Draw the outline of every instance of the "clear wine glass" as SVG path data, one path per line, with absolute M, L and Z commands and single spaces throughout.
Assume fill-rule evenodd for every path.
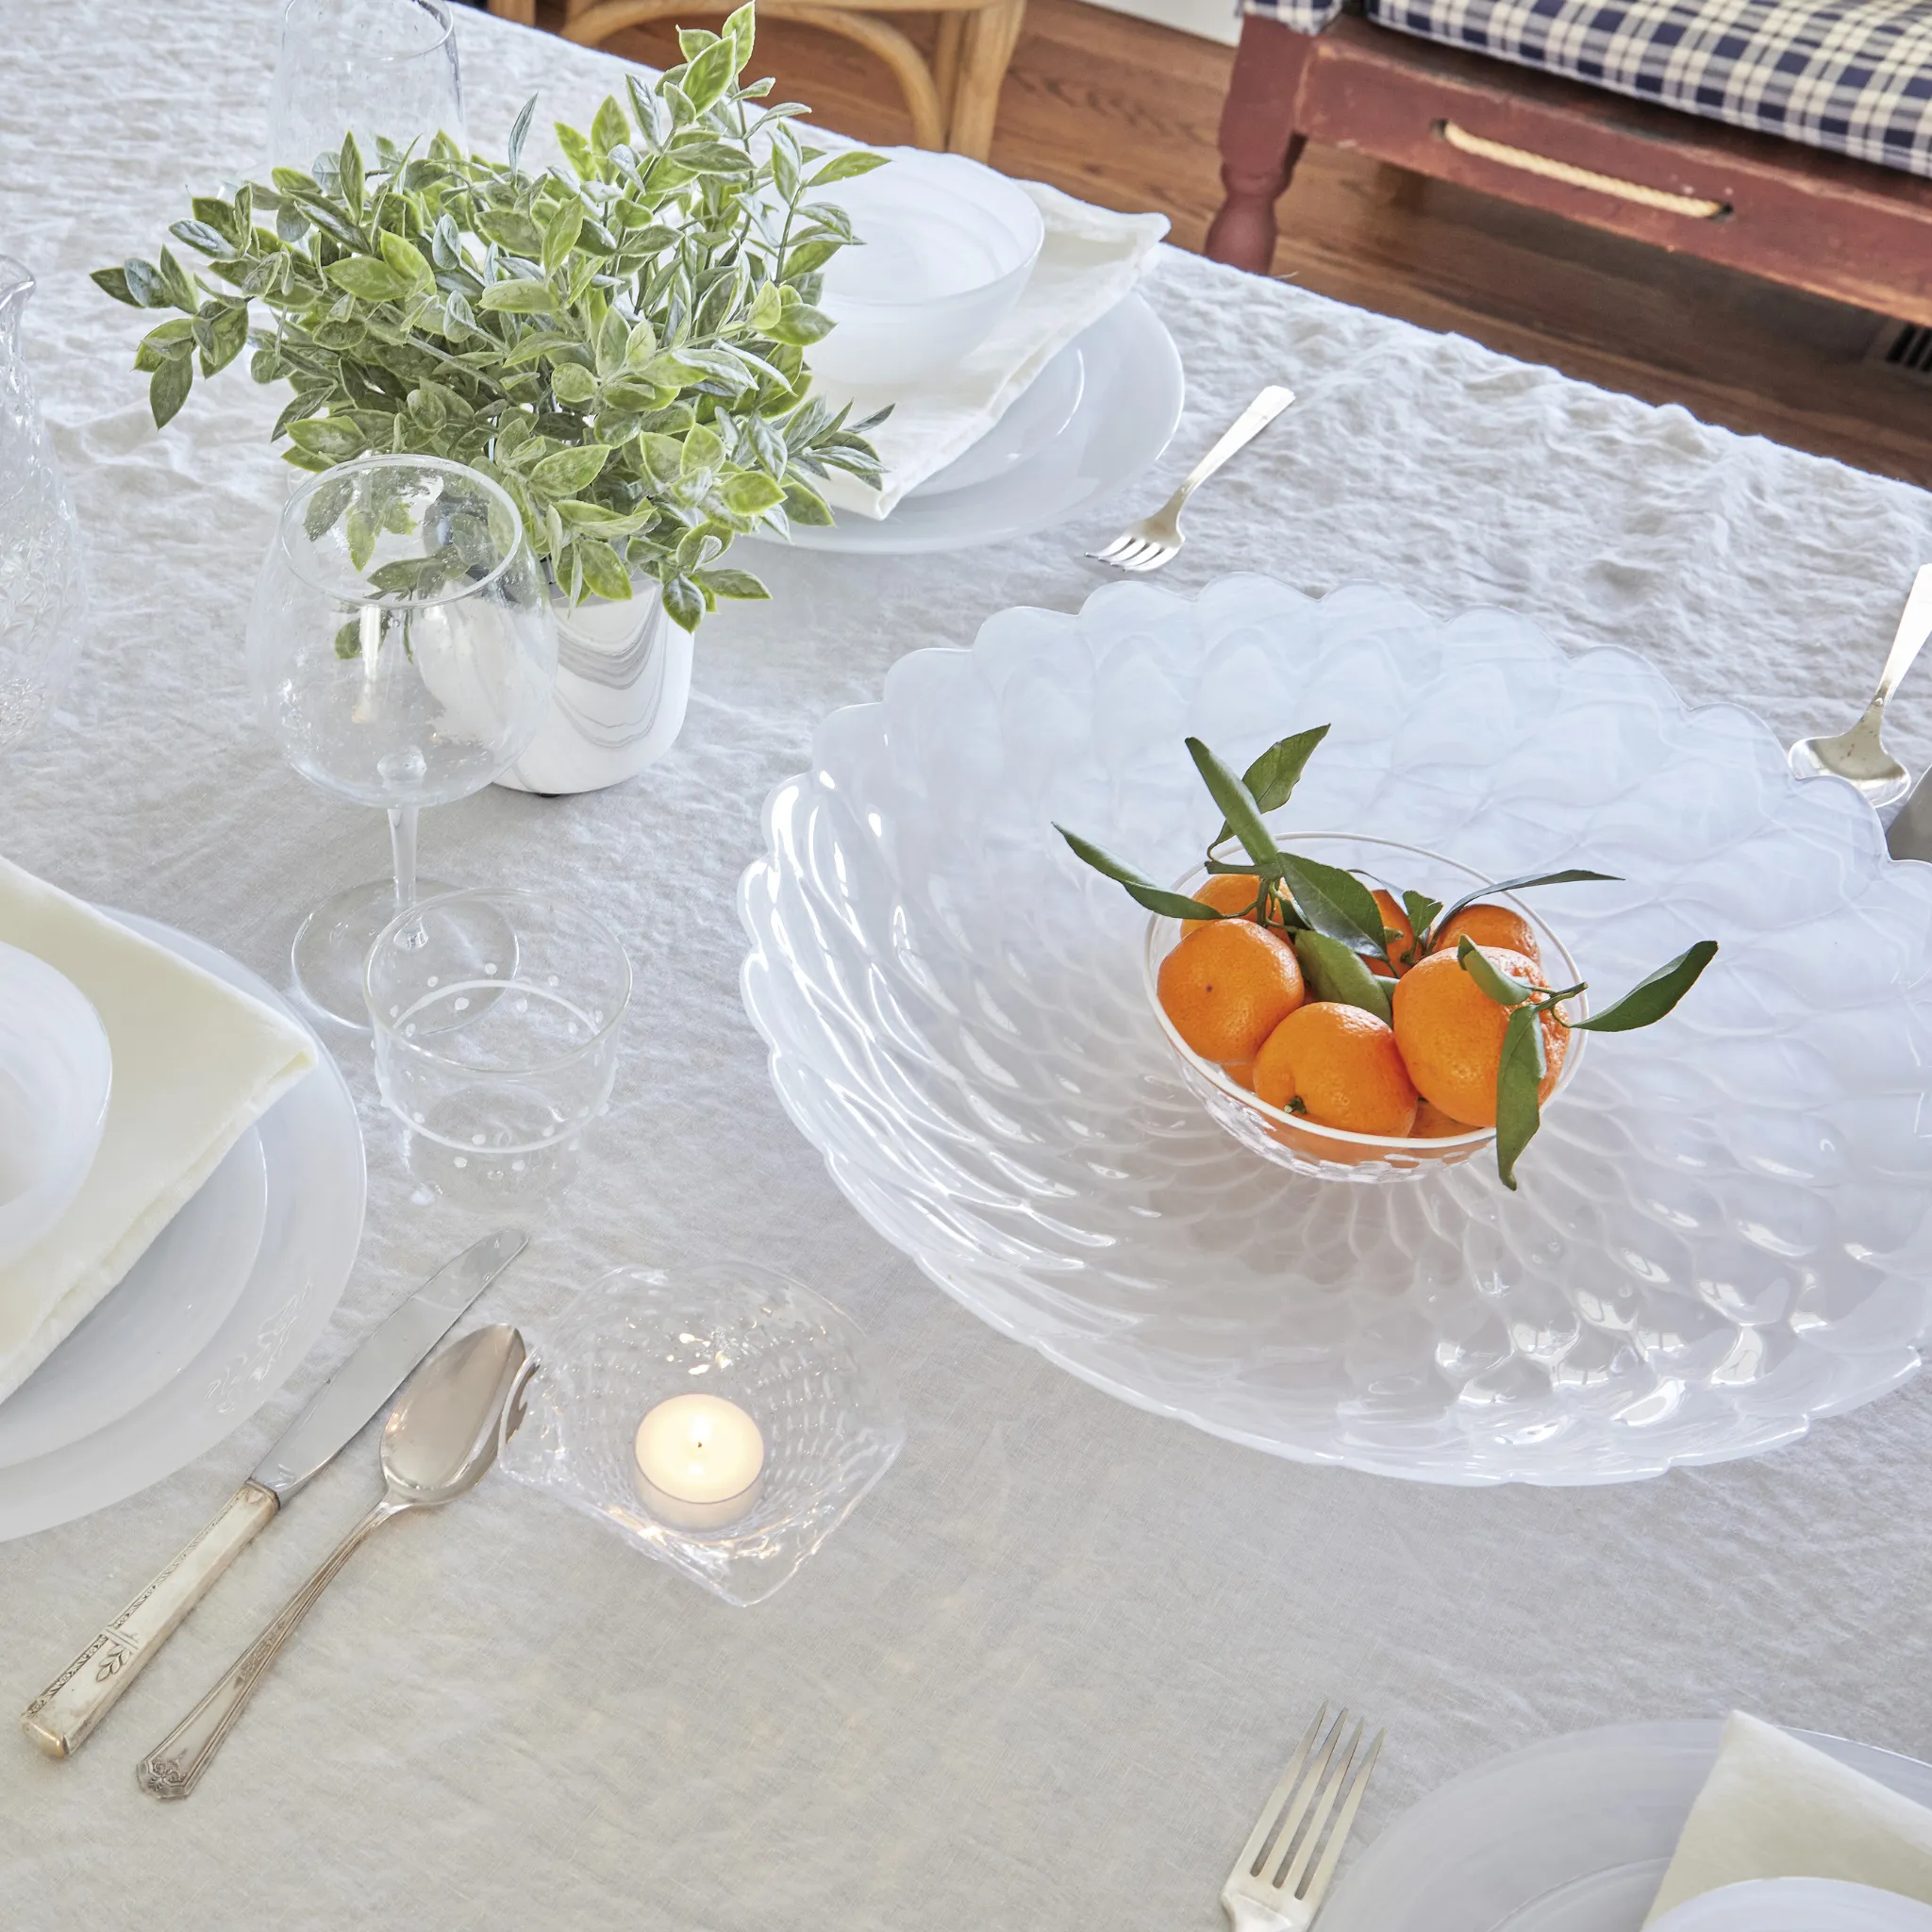
M 85 588 L 78 525 L 62 483 L 18 341 L 18 322 L 36 283 L 23 264 L 0 255 L 0 752 L 19 743 L 38 728 L 65 679 L 79 643 Z
M 525 751 L 546 716 L 557 662 L 558 639 L 543 580 L 510 498 L 487 476 L 434 457 L 370 457 L 310 478 L 289 498 L 258 583 L 246 633 L 251 687 L 282 757 L 308 780 L 339 795 L 388 810 L 392 835 L 394 880 L 353 888 L 319 905 L 305 920 L 292 946 L 295 984 L 312 1008 L 346 1024 L 367 1029 L 362 963 L 379 930 L 419 898 L 415 863 L 418 809 L 473 794 L 497 778 Z M 422 897 L 454 890 L 439 882 L 422 882 Z M 487 951 L 499 939 L 483 932 L 476 942 Z
M 457 44 L 447 0 L 289 0 L 284 9 L 270 108 L 269 154 L 271 164 L 310 171 L 318 155 L 338 153 L 345 132 L 354 132 L 365 157 L 374 164 L 379 137 L 424 145 L 439 130 L 466 146 Z

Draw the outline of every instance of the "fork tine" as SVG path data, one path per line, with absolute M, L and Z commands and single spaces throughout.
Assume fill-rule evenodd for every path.
M 1175 548 L 1163 544 L 1155 544 L 1148 553 L 1128 562 L 1124 567 L 1141 574 L 1163 568 L 1177 553 Z
M 1285 1855 L 1274 1884 L 1293 1897 L 1300 1897 L 1301 1883 L 1312 1861 L 1315 1850 L 1360 1744 L 1365 1724 L 1358 1720 L 1339 1765 L 1330 1773 L 1336 1744 L 1346 1717 L 1346 1712 L 1336 1724 L 1322 1763 L 1322 1788 L 1318 1801 L 1291 1862 Z
M 1143 541 L 1132 529 L 1123 531 L 1100 550 L 1088 555 L 1096 560 L 1110 563 L 1117 563 L 1139 549 Z
M 1283 1883 L 1283 1870 L 1287 1865 L 1310 1809 L 1328 1774 L 1338 1742 L 1351 1713 L 1344 1707 L 1338 1713 L 1319 1744 L 1319 1755 L 1307 1767 L 1284 1813 L 1279 1836 L 1258 1875 L 1263 1883 L 1278 1890 Z M 1268 1875 L 1268 1865 L 1276 1865 L 1272 1880 Z
M 1311 1911 L 1319 1908 L 1333 1875 L 1384 1741 L 1386 1731 L 1379 1731 L 1350 1784 L 1321 1860 L 1302 1897 Z
M 1284 1808 L 1297 1783 L 1328 1714 L 1328 1705 L 1324 1702 L 1300 1742 L 1291 1760 L 1264 1807 L 1237 1867 L 1251 1877 L 1259 1874 Z

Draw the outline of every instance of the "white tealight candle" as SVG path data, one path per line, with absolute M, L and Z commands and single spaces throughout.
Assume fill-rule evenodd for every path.
M 742 1517 L 758 1499 L 765 1456 L 763 1438 L 753 1418 L 736 1404 L 717 1395 L 691 1393 L 671 1398 L 647 1412 L 635 1432 L 635 1455 L 640 1496 L 656 1516 L 675 1526 L 695 1529 L 718 1527 Z

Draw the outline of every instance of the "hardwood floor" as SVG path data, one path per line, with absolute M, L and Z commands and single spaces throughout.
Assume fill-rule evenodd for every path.
M 1676 402 L 1707 420 L 1932 487 L 1932 385 L 1865 360 L 1882 318 L 1377 164 L 1339 149 L 1310 147 L 1280 208 L 1284 232 L 1274 273 L 1325 294 L 1474 339 L 1499 350 L 1656 403 Z M 1233 50 L 1073 0 L 1034 0 L 1006 85 L 992 157 L 995 165 L 1109 206 L 1167 211 L 1176 244 L 1197 249 L 1220 197 L 1215 131 Z M 908 141 L 911 127 L 889 73 L 856 44 L 791 23 L 761 22 L 757 70 L 775 75 L 781 94 L 808 102 L 824 125 L 880 143 Z M 653 25 L 617 36 L 610 49 L 661 66 L 678 58 L 672 27 Z M 931 36 L 926 17 L 899 15 L 910 34 Z

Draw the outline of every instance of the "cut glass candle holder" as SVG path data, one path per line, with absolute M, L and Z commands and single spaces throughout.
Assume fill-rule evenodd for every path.
M 534 1325 L 533 1352 L 541 1362 L 527 1393 L 527 1420 L 506 1447 L 503 1466 L 513 1478 L 583 1511 L 734 1605 L 748 1606 L 772 1595 L 820 1547 L 896 1458 L 906 1436 L 899 1407 L 861 1332 L 839 1308 L 782 1274 L 754 1262 L 726 1260 L 674 1269 L 622 1268 L 579 1293 L 554 1321 Z M 705 1527 L 673 1521 L 652 1507 L 634 1445 L 640 1421 L 661 1403 L 695 1391 L 718 1396 L 746 1410 L 764 1438 L 764 1464 L 742 1514 Z

